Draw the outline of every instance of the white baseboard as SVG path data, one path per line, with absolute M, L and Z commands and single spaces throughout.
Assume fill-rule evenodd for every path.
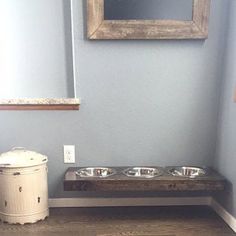
M 212 208 L 226 223 L 232 228 L 235 233 L 236 231 L 236 218 L 232 215 L 221 205 L 213 198 L 211 200 L 211 204 L 210 204 Z
M 189 205 L 196 206 L 202 205 L 209 206 L 232 228 L 235 233 L 236 231 L 236 218 L 233 216 L 226 210 L 215 200 L 211 197 L 153 197 L 149 198 L 143 197 L 145 198 L 57 198 L 49 199 L 49 208 L 66 207 L 104 207 L 127 206 L 185 206 Z
M 55 208 L 56 207 L 103 207 L 124 206 L 172 206 L 195 205 L 209 205 L 211 202 L 211 197 L 152 197 L 148 198 L 146 197 L 144 198 L 59 198 L 49 199 L 49 207 Z

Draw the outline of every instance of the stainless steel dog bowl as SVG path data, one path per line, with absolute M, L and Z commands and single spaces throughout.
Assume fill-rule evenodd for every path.
M 90 167 L 86 168 L 83 168 L 78 170 L 78 171 L 75 173 L 81 177 L 95 177 L 104 178 L 115 174 L 117 172 L 114 169 L 105 167 Z
M 141 167 L 132 167 L 123 171 L 124 174 L 129 177 L 146 178 L 151 178 L 162 175 L 163 174 L 163 170 L 162 172 L 161 168 Z
M 180 167 L 173 167 L 167 168 L 168 173 L 169 173 L 174 176 L 177 176 L 191 178 L 202 177 L 206 175 L 207 175 L 207 173 L 206 169 L 198 167 L 192 167 L 182 166 Z

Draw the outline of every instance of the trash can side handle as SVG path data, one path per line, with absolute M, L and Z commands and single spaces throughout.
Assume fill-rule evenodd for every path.
M 6 163 L 0 163 L 0 168 L 3 168 L 11 165 L 12 164 Z
M 17 150 L 27 150 L 23 147 L 14 147 L 11 149 L 12 151 Z

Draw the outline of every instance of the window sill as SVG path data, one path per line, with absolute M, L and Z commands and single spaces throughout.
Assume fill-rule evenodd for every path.
M 80 103 L 79 99 L 71 98 L 65 98 L 53 99 L 49 98 L 43 99 L 45 98 L 30 99 L 26 98 L 28 99 L 0 99 L 0 110 L 79 110 L 79 107 Z

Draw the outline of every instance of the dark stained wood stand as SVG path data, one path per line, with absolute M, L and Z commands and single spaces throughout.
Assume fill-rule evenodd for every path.
M 189 178 L 172 176 L 166 172 L 161 176 L 156 177 L 147 179 L 148 178 L 140 178 L 128 177 L 121 172 L 128 167 L 111 167 L 116 169 L 116 174 L 109 177 L 103 178 L 94 177 L 90 178 L 86 177 L 81 177 L 76 174 L 76 171 L 83 167 L 76 167 L 74 168 L 69 168 L 66 172 L 64 180 L 64 190 L 67 191 L 153 191 L 215 191 L 219 191 L 223 190 L 226 182 L 225 178 L 220 175 L 215 171 L 211 169 L 208 170 L 208 175 L 203 177 L 192 178 L 192 179 Z

